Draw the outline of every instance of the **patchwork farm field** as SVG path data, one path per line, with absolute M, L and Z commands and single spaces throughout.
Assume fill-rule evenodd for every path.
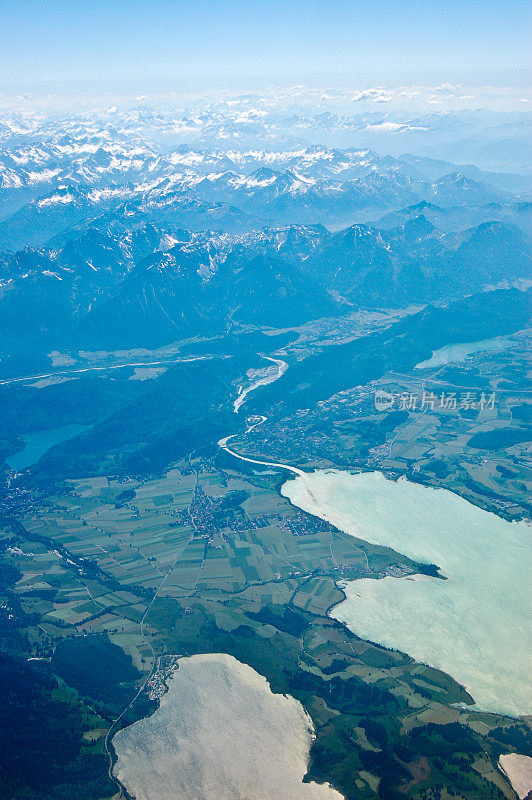
M 108 734 L 151 712 L 165 687 L 165 659 L 204 653 L 228 653 L 266 677 L 274 691 L 292 695 L 302 703 L 314 722 L 317 739 L 311 751 L 309 774 L 316 781 L 327 772 L 345 793 L 370 798 L 386 771 L 381 755 L 387 746 L 400 785 L 414 781 L 418 798 L 429 798 L 433 787 L 452 779 L 447 762 L 419 771 L 417 758 L 427 758 L 440 747 L 464 753 L 468 797 L 490 791 L 490 796 L 511 798 L 511 792 L 492 764 L 498 752 L 510 749 L 529 729 L 509 718 L 468 709 L 473 698 L 448 675 L 358 638 L 328 613 L 345 598 L 338 582 L 344 579 L 408 575 L 424 568 L 392 550 L 363 542 L 294 507 L 278 491 L 278 472 L 266 470 L 239 472 L 216 456 L 182 461 L 161 476 L 140 480 L 104 477 L 68 481 L 66 489 L 20 520 L 3 521 L 1 566 L 11 583 L 2 598 L 18 624 L 11 637 L 24 636 L 25 650 L 92 711 L 85 721 L 84 746 L 103 756 Z M 96 680 L 89 666 L 96 664 L 104 682 Z

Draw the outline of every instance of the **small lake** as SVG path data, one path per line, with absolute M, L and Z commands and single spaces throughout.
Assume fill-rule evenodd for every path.
M 464 685 L 481 709 L 517 716 L 532 713 L 532 688 L 530 682 L 532 672 L 531 527 L 525 522 L 510 522 L 477 507 L 450 491 L 430 488 L 401 479 L 393 482 L 377 472 L 354 474 L 331 470 L 318 470 L 286 482 L 280 491 L 295 505 L 330 522 L 347 533 L 372 543 L 386 546 L 419 562 L 437 564 L 447 580 L 418 575 L 401 578 L 363 579 L 345 583 L 346 600 L 334 609 L 333 615 L 361 637 L 407 653 L 419 661 L 442 670 Z
M 71 424 L 49 429 L 28 432 L 21 435 L 25 442 L 25 447 L 7 458 L 6 462 L 11 469 L 18 471 L 22 470 L 38 462 L 43 455 L 52 447 L 62 442 L 75 437 L 88 430 L 91 426 L 75 424 Z
M 430 359 L 428 359 L 415 365 L 414 369 L 426 369 L 444 366 L 451 363 L 464 363 L 468 357 L 477 353 L 502 351 L 510 347 L 514 343 L 509 337 L 499 337 L 497 338 L 467 343 L 462 343 L 446 346 L 434 351 Z
M 112 740 L 117 756 L 115 774 L 137 800 L 260 800 L 343 800 L 342 796 L 328 785 L 301 782 L 307 770 L 309 749 L 313 738 L 312 722 L 299 702 L 292 697 L 272 693 L 267 680 L 250 667 L 225 654 L 205 654 L 180 659 L 178 669 L 168 681 L 168 690 L 154 714 L 118 732 Z

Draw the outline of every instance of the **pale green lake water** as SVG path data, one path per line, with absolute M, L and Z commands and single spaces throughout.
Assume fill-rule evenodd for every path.
M 483 352 L 496 352 L 504 350 L 511 346 L 512 340 L 506 337 L 496 338 L 474 342 L 448 345 L 433 352 L 431 358 L 417 364 L 414 369 L 423 369 L 440 367 L 450 363 L 462 363 L 471 355 Z
M 532 702 L 531 571 L 530 527 L 526 522 L 511 523 L 478 508 L 452 492 L 432 489 L 401 479 L 395 483 L 377 472 L 356 474 L 330 470 L 319 470 L 286 482 L 280 491 L 295 505 L 330 522 L 350 534 L 372 543 L 387 546 L 419 562 L 437 564 L 447 581 L 420 575 L 404 578 L 364 579 L 345 583 L 346 599 L 332 613 L 361 637 L 407 653 L 422 662 L 445 671 L 466 687 L 481 709 L 518 716 L 532 713 Z

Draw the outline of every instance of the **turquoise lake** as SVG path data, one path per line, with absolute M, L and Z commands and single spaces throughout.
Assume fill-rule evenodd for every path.
M 6 458 L 6 462 L 11 469 L 18 471 L 22 470 L 38 462 L 43 455 L 52 447 L 62 442 L 75 437 L 80 434 L 89 429 L 90 426 L 75 424 L 72 424 L 44 430 L 34 431 L 22 434 L 25 444 L 24 448 L 16 453 Z
M 426 369 L 444 366 L 450 363 L 461 363 L 467 360 L 468 357 L 479 353 L 503 351 L 508 348 L 513 344 L 512 340 L 507 337 L 501 337 L 493 339 L 467 343 L 461 343 L 452 345 L 448 345 L 433 352 L 431 358 L 419 363 L 415 365 L 414 369 Z
M 400 578 L 362 579 L 345 583 L 346 600 L 333 610 L 333 615 L 348 625 L 358 636 L 407 653 L 419 661 L 442 670 L 464 685 L 481 709 L 517 716 L 532 713 L 532 635 L 532 612 L 530 526 L 524 522 L 510 522 L 477 507 L 452 492 L 430 488 L 403 480 L 393 481 L 376 472 L 355 474 L 330 470 L 318 470 L 286 482 L 280 491 L 295 505 L 330 522 L 350 534 L 372 543 L 386 546 L 419 562 L 437 564 L 447 580 L 418 575 Z

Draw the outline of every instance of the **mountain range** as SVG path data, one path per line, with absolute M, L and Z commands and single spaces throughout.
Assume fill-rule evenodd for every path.
M 320 115 L 238 112 L 222 104 L 193 115 L 147 108 L 55 118 L 0 118 L 0 356 L 4 371 L 16 371 L 54 349 L 108 349 L 138 345 L 153 346 L 196 335 L 209 336 L 248 326 L 287 327 L 317 318 L 342 315 L 359 308 L 393 308 L 436 301 L 445 301 L 500 284 L 510 285 L 530 276 L 530 179 L 525 175 L 489 171 L 420 154 L 380 155 L 366 145 L 365 133 L 394 131 L 399 137 L 414 130 L 443 142 L 455 135 L 471 136 L 491 119 L 438 113 L 399 125 L 375 113 L 349 119 L 351 142 L 355 128 L 363 145 L 344 148 L 314 143 L 285 133 L 289 130 L 337 131 L 349 123 L 336 115 Z M 513 120 L 504 131 L 521 135 L 526 123 Z
M 78 131 L 57 136 L 49 132 L 46 142 L 26 141 L 0 151 L 0 251 L 50 244 L 56 236 L 88 226 L 104 214 L 108 220 L 116 214 L 197 230 L 217 229 L 236 234 L 264 226 L 320 223 L 336 229 L 356 222 L 372 220 L 393 209 L 426 202 L 446 208 L 524 202 L 527 196 L 528 179 L 484 172 L 472 165 L 459 168 L 452 163 L 412 156 L 381 156 L 368 148 L 342 150 L 320 146 L 265 150 L 201 150 L 183 146 L 164 153 L 138 134 L 131 141 L 115 130 L 106 130 Z
M 220 333 L 235 325 L 281 327 L 300 324 L 309 319 L 342 314 L 361 307 L 397 307 L 460 296 L 500 283 L 515 281 L 530 276 L 530 251 L 528 237 L 516 227 L 502 222 L 487 222 L 459 232 L 443 233 L 423 215 L 410 216 L 407 209 L 405 222 L 388 230 L 361 224 L 333 233 L 322 226 L 289 226 L 235 235 L 164 228 L 150 223 L 129 229 L 110 224 L 104 231 L 93 227 L 57 249 L 28 248 L 0 259 L 0 318 L 4 332 L 2 348 L 6 356 L 12 347 L 38 343 L 47 352 L 55 347 L 73 346 L 105 349 L 138 345 L 158 345 L 188 335 Z

